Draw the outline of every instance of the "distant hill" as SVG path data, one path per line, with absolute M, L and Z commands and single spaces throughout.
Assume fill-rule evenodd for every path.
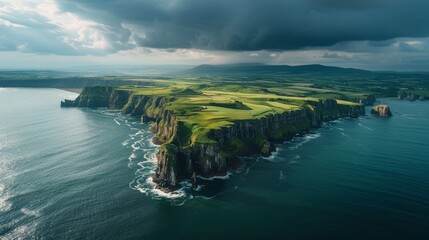
M 198 75 L 205 74 L 223 74 L 246 73 L 257 73 L 261 74 L 265 73 L 274 74 L 338 74 L 370 74 L 374 72 L 358 69 L 327 66 L 317 64 L 307 65 L 294 66 L 286 65 L 267 65 L 256 63 L 251 64 L 239 64 L 217 65 L 200 65 L 184 72 L 186 74 L 194 74 Z

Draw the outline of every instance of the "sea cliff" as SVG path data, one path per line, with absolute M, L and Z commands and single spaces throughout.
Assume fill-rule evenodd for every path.
M 157 133 L 154 142 L 161 145 L 157 155 L 158 163 L 156 172 L 153 178 L 160 188 L 168 190 L 177 188 L 179 182 L 185 179 L 190 179 L 195 183 L 198 178 L 205 178 L 227 174 L 228 168 L 237 164 L 238 156 L 262 155 L 267 156 L 274 150 L 274 143 L 291 138 L 296 134 L 307 131 L 313 127 L 318 127 L 324 121 L 332 120 L 344 117 L 357 117 L 366 113 L 363 104 L 351 104 L 331 99 L 318 100 L 314 99 L 303 99 L 301 105 L 286 111 L 269 112 L 253 118 L 234 120 L 214 128 L 204 128 L 203 135 L 197 123 L 190 124 L 186 119 L 197 111 L 205 111 L 208 107 L 195 108 L 194 112 L 184 112 L 170 106 L 178 97 L 166 95 L 144 95 L 122 89 L 107 87 L 89 87 L 84 89 L 76 100 L 63 102 L 61 106 L 119 109 L 125 114 L 140 116 L 143 122 L 153 122 L 151 130 Z M 241 109 L 246 108 L 245 104 L 235 101 L 234 106 L 238 104 Z
M 413 90 L 415 91 L 409 90 L 399 90 L 397 96 L 398 99 L 401 100 L 407 100 L 412 101 L 419 100 L 423 101 L 429 98 L 429 94 L 427 91 L 421 90 Z
M 380 117 L 389 117 L 393 116 L 392 114 L 389 106 L 384 104 L 380 104 L 372 108 L 371 111 L 372 114 L 375 114 Z

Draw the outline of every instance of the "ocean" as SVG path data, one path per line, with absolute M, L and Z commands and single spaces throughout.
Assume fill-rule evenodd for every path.
M 267 158 L 255 156 L 243 159 L 244 165 L 237 171 L 232 171 L 225 177 L 207 179 L 196 189 L 191 188 L 189 182 L 183 182 L 180 190 L 167 194 L 156 189 L 151 180 L 156 164 L 155 154 L 158 147 L 150 142 L 154 134 L 148 131 L 149 125 L 140 123 L 138 119 L 105 109 L 59 108 L 60 101 L 66 98 L 75 98 L 78 94 L 56 89 L 0 88 L 0 239 L 357 239 L 401 239 L 424 240 L 429 238 L 429 102 L 414 102 L 384 99 L 378 101 L 390 105 L 394 116 L 386 120 L 369 114 L 356 119 L 342 119 L 326 123 L 306 135 L 278 145 L 275 153 Z

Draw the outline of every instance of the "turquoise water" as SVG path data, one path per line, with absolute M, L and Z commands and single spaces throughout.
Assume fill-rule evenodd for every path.
M 189 189 L 188 184 L 174 194 L 165 195 L 155 190 L 150 180 L 155 164 L 153 157 L 158 148 L 149 141 L 154 135 L 146 131 L 148 126 L 139 123 L 137 119 L 121 115 L 116 111 L 80 109 L 61 109 L 58 102 L 66 97 L 73 98 L 76 94 L 56 89 L 0 89 L 0 239 L 251 239 L 429 239 L 429 102 L 415 102 L 382 100 L 393 108 L 394 118 L 383 119 L 372 116 L 330 122 L 306 136 L 278 146 L 278 151 L 270 158 L 248 158 L 240 171 L 230 173 L 228 179 L 214 179 L 206 182 L 196 191 Z

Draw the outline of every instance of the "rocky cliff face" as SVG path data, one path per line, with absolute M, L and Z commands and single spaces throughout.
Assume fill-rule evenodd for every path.
M 109 107 L 110 99 L 111 96 L 113 92 L 113 88 L 109 87 L 92 87 L 90 88 L 85 88 L 74 102 L 72 106 L 79 107 L 99 108 L 102 107 Z
M 398 91 L 398 97 L 396 97 L 400 100 L 407 100 L 412 101 L 419 100 L 423 101 L 427 99 L 428 99 L 428 97 L 424 95 L 419 94 L 412 91 L 405 90 L 402 90 Z
M 358 98 L 359 99 L 355 99 L 355 103 L 356 102 L 363 104 L 367 106 L 369 106 L 373 105 L 376 100 L 375 96 L 373 95 L 367 95 L 369 96 Z
M 236 121 L 232 125 L 210 130 L 206 136 L 213 141 L 205 142 L 192 141 L 188 138 L 180 137 L 189 134 L 185 131 L 190 131 L 173 111 L 167 109 L 169 98 L 156 96 L 135 96 L 126 91 L 119 91 L 109 87 L 87 87 L 74 102 L 68 104 L 77 107 L 106 107 L 112 109 L 121 109 L 123 114 L 129 114 L 142 117 L 142 121 L 154 121 L 154 125 L 150 128 L 157 133 L 154 141 L 161 145 L 158 155 L 158 163 L 155 175 L 153 179 L 162 189 L 176 189 L 180 180 L 191 179 L 196 182 L 196 176 L 207 177 L 226 174 L 229 166 L 233 165 L 238 156 L 247 156 L 256 154 L 269 155 L 274 149 L 274 142 L 290 138 L 295 134 L 319 126 L 322 121 L 332 120 L 342 117 L 356 117 L 365 113 L 364 105 L 339 105 L 336 100 L 330 99 L 318 101 L 308 101 L 306 107 L 277 114 L 267 115 L 261 118 L 243 121 Z
M 387 105 L 381 104 L 383 105 L 378 105 L 372 108 L 371 113 L 374 114 L 375 114 L 381 117 L 391 117 L 392 115 L 391 110 L 390 112 L 390 107 Z
M 230 126 L 212 130 L 208 133 L 209 137 L 215 141 L 212 143 L 195 143 L 184 148 L 175 148 L 171 151 L 161 151 L 164 153 L 158 156 L 160 163 L 156 171 L 155 181 L 161 186 L 165 188 L 175 188 L 180 180 L 185 179 L 189 179 L 196 175 L 206 178 L 218 175 L 225 175 L 229 166 L 233 165 L 238 156 L 248 156 L 258 154 L 268 156 L 274 149 L 274 142 L 290 138 L 295 134 L 311 129 L 309 128 L 319 126 L 322 121 L 333 120 L 342 117 L 357 117 L 364 114 L 365 110 L 363 105 L 349 105 L 351 106 L 338 105 L 335 100 L 327 99 L 329 100 L 309 102 L 309 108 L 305 108 L 279 114 L 266 116 L 262 118 L 245 121 L 238 121 Z M 170 123 L 165 125 L 163 132 L 173 132 L 177 131 L 177 124 Z M 165 164 L 170 161 L 176 161 L 176 168 L 174 171 L 170 169 L 172 165 Z M 177 141 L 173 139 L 172 142 L 177 147 Z M 158 126 L 158 134 L 161 129 Z
M 315 127 L 319 126 L 321 122 L 326 121 L 333 120 L 344 117 L 352 117 L 354 118 L 359 116 L 365 114 L 365 109 L 363 105 L 339 105 L 336 100 L 332 99 L 325 99 L 327 100 L 313 101 L 309 101 L 309 103 L 312 107 L 310 109 L 312 117 L 312 126 Z
M 270 141 L 280 140 L 295 133 L 309 129 L 311 125 L 306 108 L 294 111 L 276 115 L 269 115 L 260 119 L 256 119 L 248 121 L 241 121 L 237 122 L 231 126 L 212 130 L 208 133 L 209 137 L 215 141 L 208 143 L 202 143 L 196 142 L 183 148 L 178 147 L 180 143 L 176 136 L 170 138 L 170 144 L 176 147 L 169 146 L 170 151 L 161 150 L 158 159 L 159 163 L 156 172 L 155 180 L 161 187 L 168 188 L 175 188 L 178 182 L 182 179 L 190 178 L 195 175 L 206 178 L 218 175 L 225 175 L 230 164 L 237 160 L 236 156 L 248 156 L 254 154 L 261 154 L 268 155 L 273 150 L 273 146 Z M 158 136 L 164 136 L 166 131 L 171 133 L 177 131 L 178 125 L 170 121 L 166 120 L 164 126 L 157 125 Z M 173 171 L 170 166 L 176 166 Z M 168 163 L 175 160 L 175 164 Z

